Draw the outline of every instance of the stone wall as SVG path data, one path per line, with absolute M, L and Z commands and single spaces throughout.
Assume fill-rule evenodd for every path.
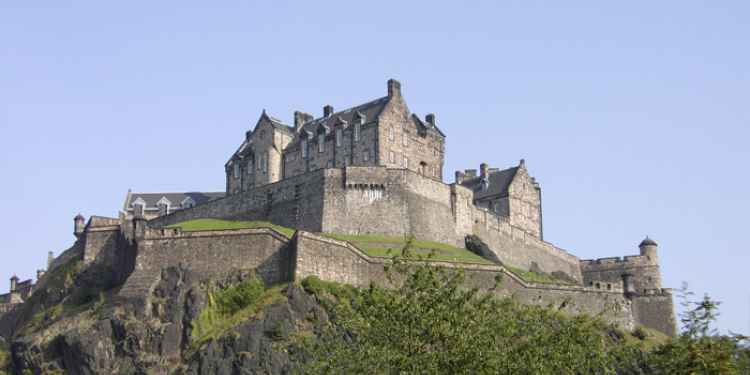
M 192 208 L 179 211 L 149 221 L 149 226 L 156 228 L 189 220 L 203 218 L 213 218 L 251 220 L 268 220 L 280 225 L 312 231 L 322 231 L 323 194 L 325 170 L 319 170 L 302 175 L 293 177 L 271 184 L 258 187 L 252 190 L 232 195 L 198 205 Z
M 160 227 L 196 218 L 218 218 L 252 220 L 268 220 L 277 224 L 308 231 L 350 234 L 378 234 L 394 236 L 414 236 L 420 239 L 436 241 L 462 247 L 466 235 L 475 234 L 482 238 L 505 264 L 525 269 L 535 267 L 544 272 L 562 271 L 577 280 L 582 280 L 578 258 L 509 223 L 507 219 L 472 204 L 471 191 L 455 184 L 449 185 L 407 169 L 394 169 L 383 167 L 349 167 L 321 169 L 206 203 L 151 220 L 149 226 Z
M 578 314 L 583 313 L 594 315 L 602 314 L 605 319 L 631 329 L 637 324 L 644 324 L 656 329 L 664 329 L 664 325 L 658 319 L 639 321 L 635 320 L 631 302 L 619 287 L 613 287 L 610 291 L 580 286 L 540 284 L 526 282 L 503 267 L 499 266 L 463 263 L 431 262 L 435 265 L 453 269 L 460 268 L 464 269 L 467 287 L 476 287 L 503 297 L 512 297 L 524 303 L 547 306 L 552 305 L 570 313 Z M 368 256 L 349 243 L 335 240 L 299 230 L 296 235 L 293 255 L 295 259 L 293 275 L 296 281 L 309 276 L 316 276 L 323 280 L 332 281 L 360 286 L 367 286 L 372 282 L 382 285 L 387 283 L 386 275 L 383 267 L 388 260 Z M 498 288 L 492 289 L 498 276 L 503 279 Z
M 392 96 L 380 115 L 376 145 L 378 150 L 378 165 L 394 168 L 409 169 L 432 179 L 442 180 L 444 157 L 444 137 L 433 127 L 424 126 L 430 125 L 414 117 L 410 112 L 400 92 L 400 85 L 396 82 L 389 82 L 389 85 L 399 85 L 398 89 L 388 90 L 392 92 Z M 434 114 L 431 119 L 434 123 Z
M 593 260 L 582 260 L 580 264 L 583 277 L 583 281 L 585 285 L 608 284 L 622 284 L 624 275 L 631 275 L 632 288 L 632 292 L 642 294 L 649 290 L 661 288 L 661 276 L 659 266 L 656 262 L 644 256 L 636 255 L 631 256 L 602 258 Z
M 273 284 L 289 280 L 290 260 L 289 239 L 270 229 L 248 229 L 221 231 L 182 232 L 177 229 L 142 229 L 136 240 L 138 251 L 134 270 L 121 289 L 120 296 L 126 299 L 137 300 L 144 298 L 159 278 L 163 267 L 180 266 L 191 269 L 202 280 L 224 275 L 234 270 L 244 270 L 255 269 L 259 277 L 267 284 Z
M 647 327 L 655 329 L 668 335 L 673 336 L 677 333 L 672 293 L 671 289 L 653 289 L 644 291 L 642 295 L 632 297 L 633 303 L 633 314 L 635 319 L 638 323 Z

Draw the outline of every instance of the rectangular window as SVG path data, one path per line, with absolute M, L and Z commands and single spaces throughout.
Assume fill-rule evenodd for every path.
M 336 131 L 335 135 L 336 141 L 336 145 L 337 147 L 341 147 L 342 143 L 342 132 L 341 128 L 338 128 Z
M 394 130 L 393 132 L 393 127 L 389 127 L 388 130 L 388 137 L 389 141 L 393 142 L 395 139 Z
M 363 158 L 364 162 L 368 162 L 369 160 L 370 155 L 369 150 L 365 150 L 364 152 L 363 150 Z
M 268 156 L 267 154 L 263 154 L 262 157 L 261 164 L 262 172 L 265 174 L 267 172 L 268 168 Z
M 307 158 L 308 156 L 308 144 L 306 139 L 302 139 L 300 145 L 301 150 L 302 158 Z
M 324 133 L 318 135 L 318 151 L 319 153 L 323 153 L 325 149 L 325 135 Z
M 354 127 L 354 133 L 353 137 L 355 142 L 360 140 L 360 134 L 361 126 L 358 122 Z
M 407 157 L 405 156 L 404 155 L 403 162 L 403 167 L 407 169 L 409 168 L 409 161 Z
M 395 153 L 392 151 L 390 151 L 389 154 L 389 160 L 391 164 L 395 164 Z
M 235 162 L 234 164 L 233 162 L 233 177 L 236 178 L 234 179 L 239 178 L 240 172 L 240 167 L 239 163 Z
M 402 141 L 403 146 L 408 146 L 408 134 L 404 129 Z

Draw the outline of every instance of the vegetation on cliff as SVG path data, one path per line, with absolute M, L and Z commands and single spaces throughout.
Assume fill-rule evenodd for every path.
M 750 349 L 743 345 L 744 337 L 713 335 L 708 329 L 716 314 L 716 304 L 707 298 L 697 303 L 688 302 L 693 308 L 683 317 L 684 333 L 674 340 L 640 327 L 630 334 L 597 318 L 583 315 L 568 316 L 552 307 L 522 305 L 511 298 L 499 299 L 479 292 L 462 288 L 463 276 L 461 272 L 451 272 L 424 264 L 417 267 L 396 261 L 391 272 L 403 281 L 397 289 L 386 289 L 374 286 L 362 290 L 309 278 L 301 283 L 307 291 L 314 294 L 331 313 L 332 323 L 324 333 L 307 344 L 313 360 L 303 372 L 314 374 L 367 373 L 372 374 L 645 374 L 746 374 L 750 369 Z

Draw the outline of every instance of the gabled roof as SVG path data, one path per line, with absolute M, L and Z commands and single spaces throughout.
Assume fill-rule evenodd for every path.
M 412 117 L 412 121 L 414 121 L 417 126 L 425 130 L 429 130 L 432 129 L 438 132 L 438 134 L 444 138 L 445 138 L 445 134 L 435 125 L 426 122 L 419 118 L 416 114 L 412 114 L 411 119 Z
M 478 177 L 465 180 L 461 182 L 461 185 L 474 191 L 474 199 L 480 199 L 492 196 L 496 196 L 503 197 L 508 195 L 508 189 L 514 178 L 517 172 L 519 167 L 513 167 L 504 170 L 488 172 L 488 185 L 485 191 L 482 185 L 482 178 Z
M 364 118 L 364 122 L 370 122 L 378 118 L 388 101 L 389 97 L 385 96 L 366 103 L 362 104 L 334 113 L 327 117 L 322 117 L 309 121 L 302 126 L 303 130 L 316 134 L 318 127 L 322 125 L 326 126 L 332 130 L 336 124 L 341 123 L 353 124 L 360 121 L 360 118 Z
M 226 195 L 225 192 L 186 192 L 182 193 L 129 193 L 123 208 L 126 211 L 132 209 L 132 204 L 139 199 L 145 202 L 145 209 L 158 209 L 158 203 L 163 197 L 170 201 L 172 206 L 177 206 L 174 208 L 179 208 L 179 205 L 188 197 L 194 201 L 196 205 L 217 199 L 223 198 Z

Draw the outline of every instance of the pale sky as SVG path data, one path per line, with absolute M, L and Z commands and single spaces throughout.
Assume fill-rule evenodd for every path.
M 750 334 L 750 257 L 745 236 L 750 202 L 747 192 L 750 130 L 750 21 L 750 3 L 744 1 L 514 2 L 365 2 L 269 2 L 266 6 L 244 2 L 102 2 L 40 1 L 15 5 L 0 3 L 0 190 L 1 278 L 4 291 L 13 272 L 25 280 L 44 267 L 48 250 L 57 253 L 73 244 L 72 219 L 77 213 L 116 216 L 129 188 L 139 192 L 224 190 L 223 165 L 263 110 L 290 123 L 294 109 L 319 115 L 326 103 L 341 109 L 385 95 L 387 78 L 400 79 L 409 108 L 420 116 L 433 111 L 447 136 L 446 181 L 451 181 L 455 169 L 477 168 L 482 161 L 499 168 L 514 166 L 522 157 L 543 188 L 545 239 L 585 259 L 638 253 L 637 245 L 647 234 L 658 241 L 665 286 L 677 288 L 685 280 L 699 296 L 706 292 L 721 302 L 720 329 Z

